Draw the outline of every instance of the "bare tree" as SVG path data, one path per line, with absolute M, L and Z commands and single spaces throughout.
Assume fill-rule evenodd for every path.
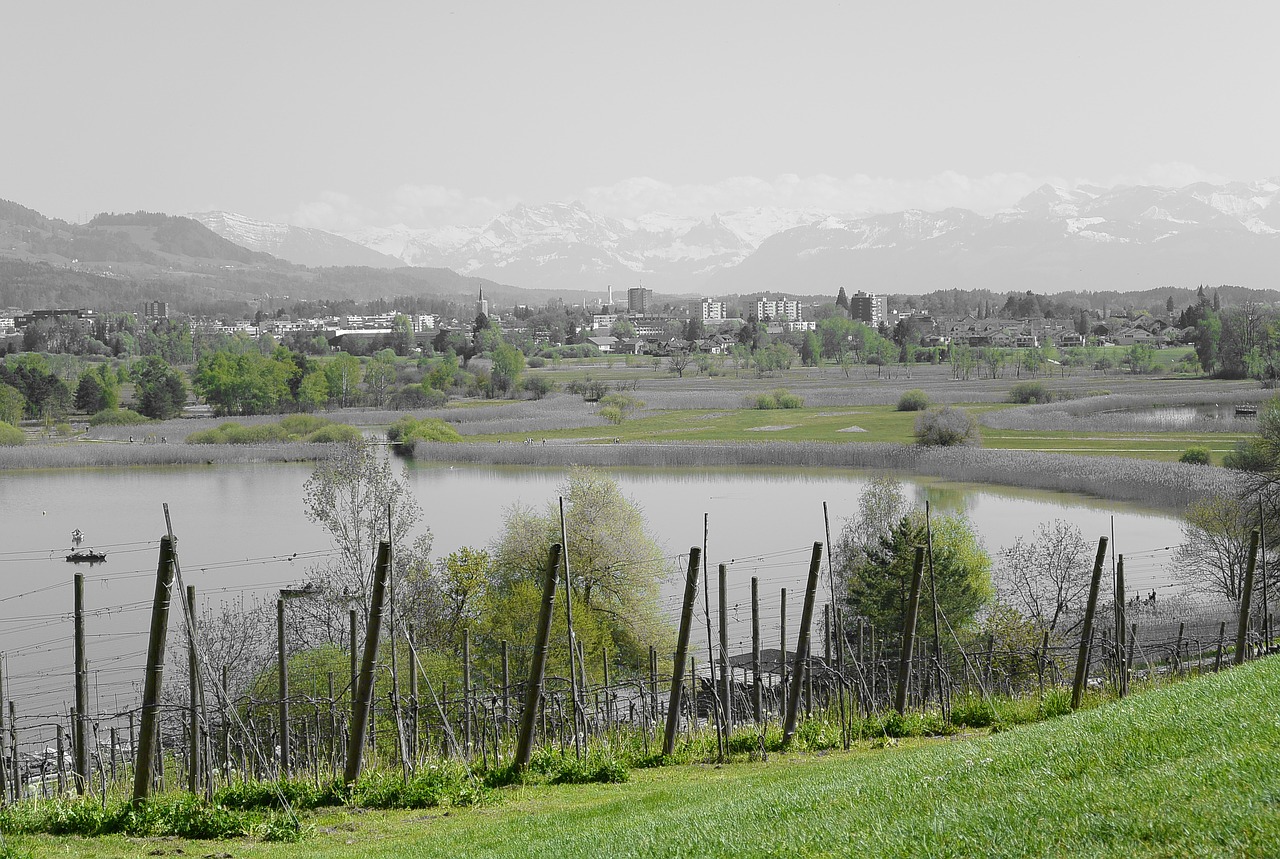
M 1203 594 L 1224 597 L 1232 601 L 1239 601 L 1243 593 L 1251 530 L 1256 524 L 1251 509 L 1240 500 L 1229 496 L 1213 496 L 1193 503 L 1188 507 L 1183 525 L 1184 541 L 1173 557 L 1173 575 L 1192 591 Z M 1261 575 L 1257 584 L 1261 587 Z
M 396 477 L 389 458 L 367 443 L 360 441 L 338 445 L 329 457 L 317 463 L 313 474 L 304 485 L 304 506 L 307 517 L 329 533 L 334 551 L 326 562 L 309 569 L 310 583 L 318 592 L 318 599 L 298 600 L 294 609 L 325 642 L 342 643 L 345 637 L 347 607 L 353 605 L 360 609 L 360 618 L 366 614 L 371 593 L 373 565 L 378 542 L 388 539 L 389 524 L 394 554 L 393 586 L 399 591 L 409 574 L 427 564 L 432 540 L 429 528 L 416 536 L 412 534 L 423 513 L 408 483 L 407 472 Z
M 1030 541 L 1019 536 L 1013 545 L 999 551 L 996 580 L 1001 599 L 1018 610 L 1044 630 L 1055 632 L 1064 618 L 1071 616 L 1084 599 L 1090 584 L 1092 555 L 1090 547 L 1078 527 L 1060 519 L 1039 526 Z

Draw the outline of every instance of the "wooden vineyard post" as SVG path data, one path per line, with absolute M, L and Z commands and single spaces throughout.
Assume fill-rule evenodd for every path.
M 701 551 L 700 547 L 691 547 L 676 650 L 673 662 L 673 670 L 664 736 L 663 755 L 668 757 L 674 753 L 676 733 L 679 727 L 684 668 L 692 623 L 694 606 L 697 592 L 697 577 Z
M 788 702 L 782 741 L 784 747 L 789 744 L 796 730 L 805 666 L 809 651 L 811 627 L 823 549 L 822 542 L 814 542 L 802 611 L 791 686 L 788 691 Z
M 356 710 L 356 695 L 358 679 L 359 652 L 357 647 L 358 641 L 357 629 L 358 625 L 357 612 L 355 608 L 349 608 L 349 681 L 350 707 L 351 711 L 350 718 L 354 721 Z
M 1115 577 L 1115 648 L 1117 669 L 1117 685 L 1118 695 L 1122 698 L 1128 694 L 1128 675 L 1125 644 L 1126 622 L 1126 593 L 1124 571 L 1124 554 L 1118 556 Z
M 751 582 L 752 640 L 752 700 L 754 721 L 758 724 L 763 722 L 762 701 L 762 692 L 759 609 L 759 584 L 758 577 L 753 576 Z
M 278 705 L 279 778 L 285 779 L 289 777 L 291 768 L 290 751 L 289 706 L 289 685 L 285 630 L 285 601 L 282 596 L 276 602 L 277 618 Z
M 189 757 L 188 790 L 194 794 L 201 792 L 202 759 L 202 750 L 203 746 L 200 719 L 199 700 L 200 696 L 196 628 L 192 625 L 188 637 L 189 711 Z M 186 589 L 191 623 L 195 622 L 195 609 L 196 587 L 190 584 Z
M 912 581 L 906 616 L 903 623 L 897 687 L 895 701 L 895 709 L 900 716 L 905 713 L 910 682 L 916 621 L 918 613 L 925 550 L 923 546 L 917 546 L 914 559 Z
M 718 567 L 719 609 L 720 687 L 723 733 L 726 752 L 729 737 L 733 727 L 732 704 L 732 681 L 729 664 L 728 635 L 727 566 L 721 563 Z
M 161 537 L 156 585 L 153 601 L 139 735 L 134 757 L 135 765 L 133 799 L 135 803 L 146 799 L 150 792 L 159 734 L 160 707 L 168 617 L 174 573 L 172 543 L 169 536 Z
M 1105 560 L 1108 537 L 1100 537 L 1092 575 L 1088 600 L 1082 625 L 1081 638 L 1073 686 L 1071 706 L 1073 710 L 1078 709 L 1082 701 L 1087 679 L 1093 622 L 1098 597 L 1102 569 Z
M 787 646 L 787 588 L 780 588 L 780 646 L 779 669 L 779 718 L 785 718 L 785 712 L 786 702 L 789 698 L 788 691 Z
M 1236 666 L 1241 665 L 1245 662 L 1249 614 L 1259 542 L 1260 538 L 1258 530 L 1254 529 L 1251 533 L 1249 555 L 1240 603 L 1239 620 L 1236 641 L 1236 649 L 1233 661 Z
M 516 753 L 512 769 L 519 774 L 528 764 L 531 756 L 534 731 L 543 697 L 542 686 L 544 678 L 557 579 L 560 564 L 561 544 L 553 544 L 550 549 L 544 579 L 536 640 L 519 723 Z
M 364 740 L 368 730 L 374 690 L 374 675 L 382 621 L 382 610 L 389 569 L 390 546 L 385 540 L 379 543 L 363 657 L 355 693 L 354 714 L 348 740 L 344 773 L 344 784 L 351 785 L 359 777 L 363 762 Z
M 75 787 L 78 794 L 83 796 L 90 788 L 90 761 L 87 726 L 88 701 L 87 664 L 84 593 L 84 575 L 77 572 L 74 576 L 74 651 L 75 673 L 75 717 L 72 733 Z

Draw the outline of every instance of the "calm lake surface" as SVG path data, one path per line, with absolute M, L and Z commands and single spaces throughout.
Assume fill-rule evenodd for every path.
M 5 654 L 5 695 L 18 703 L 19 714 L 64 711 L 72 700 L 72 575 L 86 573 L 91 694 L 100 713 L 130 706 L 141 680 L 159 540 L 166 531 L 162 503 L 169 503 L 185 583 L 196 586 L 201 607 L 245 599 L 274 599 L 279 588 L 304 580 L 313 557 L 330 549 L 327 536 L 303 515 L 302 488 L 312 469 L 309 463 L 0 473 L 0 651 Z M 824 542 L 823 501 L 828 502 L 833 540 L 868 482 L 868 474 L 844 471 L 765 469 L 677 471 L 635 468 L 611 471 L 626 494 L 640 505 L 676 571 L 683 568 L 676 556 L 703 542 L 704 514 L 708 515 L 708 553 L 714 613 L 716 564 L 727 563 L 733 640 L 748 641 L 751 576 L 760 578 L 763 635 L 770 646 L 777 646 L 779 589 L 788 588 L 789 636 L 794 638 L 812 543 Z M 927 498 L 935 511 L 968 514 L 991 554 L 1058 517 L 1076 524 L 1091 541 L 1115 531 L 1114 551 L 1124 554 L 1131 589 L 1166 588 L 1168 550 L 1182 540 L 1180 519 L 1164 514 L 1081 496 L 909 478 L 902 479 L 907 496 L 922 506 Z M 516 502 L 536 507 L 555 502 L 564 469 L 411 464 L 408 474 L 434 538 L 434 558 L 464 545 L 487 546 L 499 533 L 504 508 Z M 91 567 L 65 563 L 73 528 L 85 532 L 85 545 L 108 552 L 107 562 Z M 664 610 L 676 616 L 679 585 L 674 574 L 662 587 Z M 180 616 L 175 608 L 169 628 L 180 629 Z

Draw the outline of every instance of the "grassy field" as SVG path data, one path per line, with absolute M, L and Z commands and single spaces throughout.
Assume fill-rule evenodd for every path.
M 900 412 L 890 405 L 870 405 L 851 408 L 753 409 L 677 409 L 646 412 L 619 425 L 593 426 L 535 432 L 537 439 L 611 443 L 615 438 L 623 442 L 688 442 L 721 441 L 734 442 L 789 441 L 912 443 L 916 412 Z M 982 444 L 988 448 L 1119 456 L 1174 461 L 1191 445 L 1207 446 L 1218 462 L 1246 433 L 1189 432 L 1098 432 L 1085 435 L 1066 431 L 1001 430 L 983 429 Z M 530 436 L 529 430 L 468 435 L 470 441 L 521 441 Z M 1013 407 L 1007 404 L 977 403 L 962 406 L 976 416 Z
M 1280 725 L 1270 704 L 1280 696 L 1280 662 L 1269 659 L 1046 722 L 1000 733 L 943 740 L 864 743 L 847 754 L 772 756 L 767 762 L 671 767 L 636 772 L 628 784 L 509 788 L 503 801 L 485 808 L 431 812 L 365 812 L 340 808 L 319 814 L 312 837 L 297 845 L 149 840 L 30 837 L 9 841 L 14 856 L 113 857 L 177 854 L 252 857 L 381 857 L 772 856 L 947 857 L 996 856 L 1274 856 L 1280 853 Z

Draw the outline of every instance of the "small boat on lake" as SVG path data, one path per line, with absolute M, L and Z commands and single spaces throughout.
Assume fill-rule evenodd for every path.
M 1256 416 L 1258 412 L 1258 409 L 1256 405 L 1244 404 L 1235 406 L 1235 416 Z
M 65 557 L 65 561 L 73 563 L 87 563 L 92 564 L 104 562 L 107 554 L 91 550 L 76 549 Z

